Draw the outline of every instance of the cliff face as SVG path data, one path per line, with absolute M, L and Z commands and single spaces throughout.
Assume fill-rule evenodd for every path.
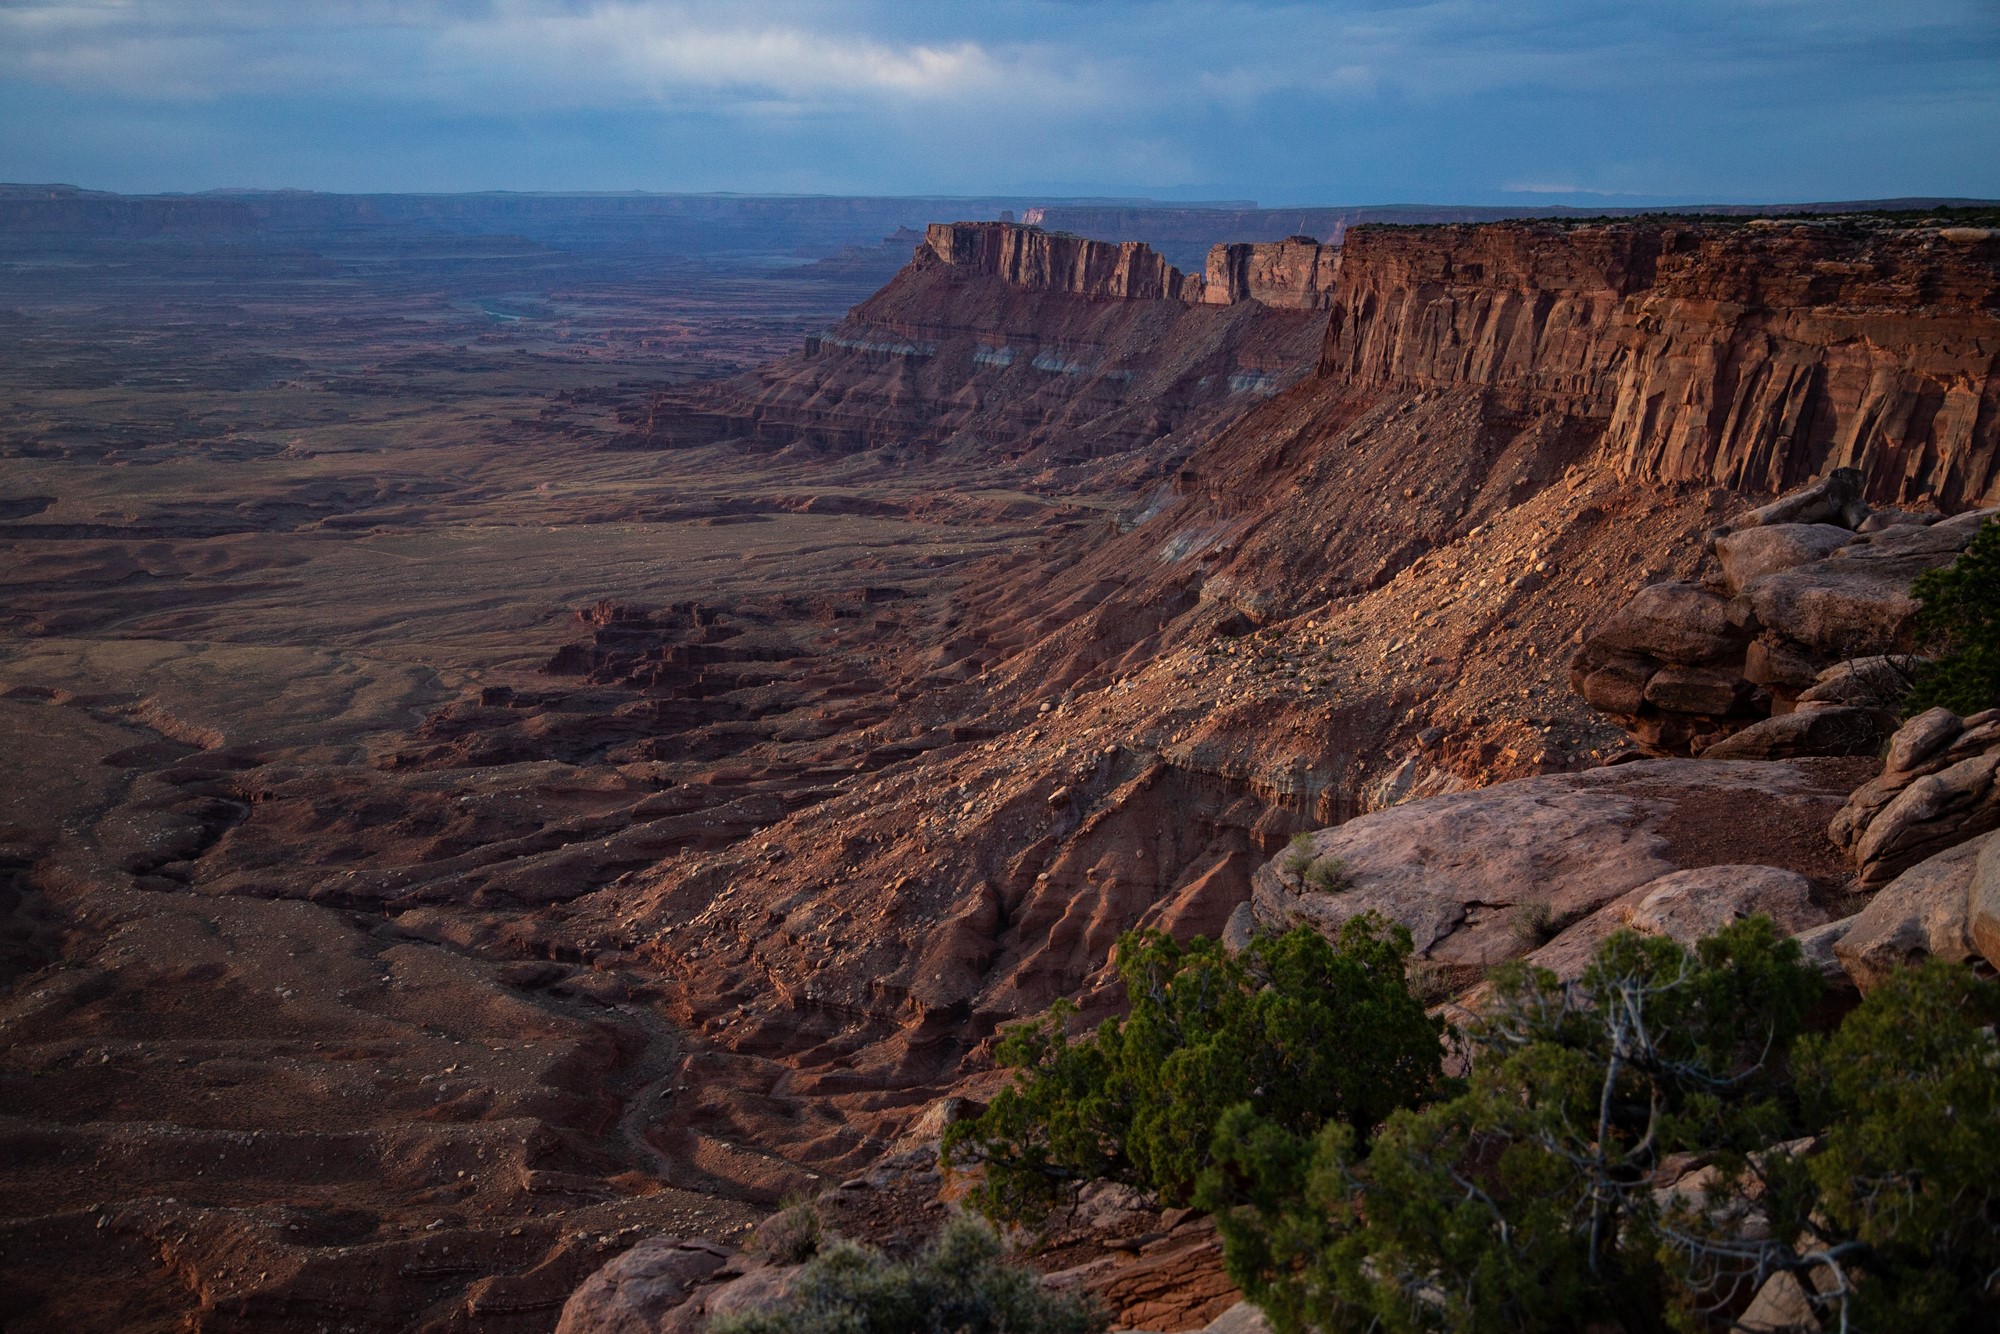
M 1228 304 L 1251 299 L 1279 309 L 1322 309 L 1332 305 L 1335 283 L 1340 272 L 1341 250 L 1337 245 L 1323 245 L 1309 236 L 1295 236 L 1277 242 L 1220 244 L 1210 249 L 1201 299 L 1210 304 Z
M 1478 386 L 1522 407 L 1552 409 L 1603 421 L 1611 463 L 1627 477 L 1778 491 L 1841 465 L 1863 471 L 1870 499 L 1965 507 L 2000 495 L 2000 377 L 2000 235 L 1981 229 L 1869 230 L 1816 225 L 1746 226 L 1620 224 L 1603 227 L 1504 224 L 1419 230 L 1357 229 L 1347 239 L 1319 372 L 1363 389 Z
M 1209 248 L 1203 275 L 1183 274 L 1142 242 L 1104 242 L 1029 226 L 992 222 L 931 223 L 924 246 L 937 259 L 968 273 L 984 275 L 1027 290 L 1061 292 L 1089 299 L 1179 300 L 1210 305 L 1229 305 L 1252 301 L 1277 309 L 1323 309 L 1330 305 L 1340 269 L 1340 247 L 1301 234 L 1270 242 L 1225 242 Z
M 1007 284 L 1029 290 L 1059 292 L 1091 299 L 1179 300 L 1199 295 L 1200 279 L 1190 280 L 1142 242 L 1106 242 L 1000 222 L 930 224 L 924 245 L 938 260 L 971 273 L 994 277 Z
M 1981 229 L 1901 232 L 1859 237 L 1824 228 L 1741 229 L 1687 238 L 1661 261 L 1656 284 L 1623 312 L 1624 363 L 1619 369 L 1608 446 L 1629 473 L 1672 480 L 1710 480 L 1734 487 L 1778 491 L 1840 466 L 1862 470 L 1871 498 L 1965 508 L 2000 496 L 2000 375 L 2000 235 Z

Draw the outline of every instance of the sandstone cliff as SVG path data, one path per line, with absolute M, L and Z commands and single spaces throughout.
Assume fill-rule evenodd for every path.
M 930 224 L 923 244 L 938 260 L 971 273 L 995 277 L 1008 285 L 1032 290 L 1065 292 L 1090 299 L 1174 300 L 1198 294 L 1199 279 L 1192 282 L 1142 242 L 1107 242 L 1001 222 Z
M 2000 496 L 2000 233 L 1978 228 L 1889 228 L 1847 223 L 1717 225 L 1642 222 L 1599 226 L 1536 224 L 1356 230 L 1347 237 L 1320 373 L 1360 388 L 1405 389 L 1476 385 L 1519 407 L 1553 408 L 1604 423 L 1607 461 L 1626 477 L 1771 491 L 1802 483 L 1834 467 L 1858 468 L 1872 500 L 1965 508 Z
M 1322 244 L 1309 236 L 1295 236 L 1271 243 L 1231 243 L 1214 246 L 1209 253 L 1201 299 L 1213 305 L 1252 300 L 1277 308 L 1316 309 L 1330 306 L 1340 266 L 1341 251 L 1338 245 Z

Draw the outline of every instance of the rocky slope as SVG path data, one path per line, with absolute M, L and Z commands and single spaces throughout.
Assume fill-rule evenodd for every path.
M 675 977 L 680 1018 L 703 1037 L 711 1080 L 691 1129 L 760 1139 L 800 1163 L 861 1164 L 943 1083 L 978 1077 L 994 1027 L 1063 993 L 1093 995 L 1116 933 L 1137 924 L 1216 932 L 1252 897 L 1251 872 L 1298 828 L 1332 824 L 1402 798 L 1589 765 L 1631 744 L 1569 689 L 1567 661 L 1584 635 L 1648 583 L 1702 578 L 1710 530 L 1782 477 L 1852 461 L 1877 497 L 1957 508 L 1983 493 L 1994 428 L 1984 416 L 1923 479 L 1900 468 L 1912 432 L 1943 440 L 1947 380 L 1983 403 L 1993 392 L 1995 241 L 1848 224 L 1780 229 L 1653 224 L 1569 227 L 1513 225 L 1353 232 L 1345 243 L 1316 373 L 1211 438 L 1120 526 L 980 579 L 948 639 L 895 686 L 904 702 L 867 735 L 902 745 L 948 726 L 968 740 L 889 766 L 729 852 L 668 863 L 574 907 Z M 1662 399 L 1655 314 L 1693 291 L 1729 288 L 1705 332 L 1743 384 L 1762 383 L 1774 358 L 1849 356 L 1833 330 L 1859 330 L 1907 375 L 1879 379 L 1901 415 L 1810 374 L 1792 397 L 1751 397 L 1714 427 L 1703 466 L 1630 447 L 1630 403 Z M 961 296 L 970 285 L 954 266 L 920 256 L 908 279 L 861 310 Z M 1814 794 L 1807 824 L 1825 820 L 1862 773 L 1843 773 Z M 1888 315 L 1862 270 L 1925 295 Z M 1129 303 L 1061 293 L 1069 319 L 1098 318 Z M 1820 836 L 1799 866 L 1828 865 L 1839 853 Z M 1788 440 L 1779 455 L 1757 454 L 1751 439 Z

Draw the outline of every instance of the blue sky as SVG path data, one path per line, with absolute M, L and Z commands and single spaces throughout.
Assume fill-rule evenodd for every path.
M 1768 201 L 1926 195 L 2000 196 L 2000 0 L 1336 0 L 1315 4 L 1116 0 L 653 3 L 648 0 L 0 0 L 0 178 L 136 191 L 285 186 L 337 190 L 722 190 L 811 193 L 1126 194 L 1299 203 Z

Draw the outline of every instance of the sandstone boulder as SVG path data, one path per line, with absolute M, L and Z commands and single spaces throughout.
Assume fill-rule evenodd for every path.
M 1996 791 L 1995 776 L 2000 770 L 2000 752 L 1972 756 L 1940 771 L 1918 777 L 1884 806 L 1853 845 L 1863 885 L 1881 884 L 1928 857 L 1982 832 L 2000 827 L 2000 791 Z
M 1976 869 L 1986 849 L 1994 844 L 1993 834 L 1983 834 L 1950 847 L 1905 870 L 1876 894 L 1862 912 L 1842 923 L 1845 928 L 1832 943 L 1833 952 L 1857 985 L 1865 992 L 1880 984 L 1893 970 L 1932 957 L 1960 963 L 1973 956 L 1969 914 Z
M 1620 929 L 1671 938 L 1687 948 L 1735 921 L 1760 913 L 1770 916 L 1780 933 L 1794 935 L 1824 925 L 1827 913 L 1814 901 L 1812 881 L 1794 871 L 1761 864 L 1724 864 L 1673 872 L 1645 883 L 1561 932 L 1552 940 L 1526 956 L 1526 961 L 1569 980 L 1582 975 L 1602 941 Z
M 1793 871 L 1762 865 L 1723 865 L 1696 868 L 1663 876 L 1644 888 L 1626 923 L 1634 931 L 1671 938 L 1687 948 L 1736 921 L 1761 913 L 1770 917 L 1779 931 L 1789 936 L 1825 923 L 1827 913 L 1814 902 L 1812 881 Z
M 1741 593 L 1760 625 L 1793 642 L 1836 660 L 1905 648 L 1918 607 L 1909 590 L 1916 576 L 1930 565 L 1911 558 L 1879 561 L 1842 560 L 1837 557 L 1756 578 L 1747 583 Z
M 1701 750 L 1703 759 L 1777 759 L 1804 756 L 1851 756 L 1875 754 L 1893 727 L 1893 719 L 1879 709 L 1834 706 L 1802 708 L 1792 713 L 1764 719 Z
M 1886 770 L 1909 772 L 1941 750 L 1963 731 L 1962 721 L 1948 709 L 1937 707 L 1918 714 L 1897 730 L 1884 757 Z
M 1751 579 L 1820 560 L 1856 539 L 1853 531 L 1837 525 L 1822 523 L 1794 523 L 1752 527 L 1718 538 L 1713 547 L 1721 564 L 1725 585 L 1732 594 L 1740 591 Z
M 1994 968 L 2000 969 L 2000 838 L 1988 838 L 1976 864 L 1968 896 L 1967 913 L 1967 938 L 1972 947 Z
M 1718 668 L 1668 666 L 1654 673 L 1647 681 L 1642 693 L 1642 700 L 1669 712 L 1705 715 L 1725 715 L 1734 709 L 1740 698 L 1750 693 L 1748 684 L 1737 671 Z
M 1880 885 L 1926 857 L 2000 825 L 2000 789 L 1996 789 L 1995 774 L 2000 768 L 2000 711 L 1990 710 L 1962 720 L 1944 709 L 1932 709 L 1908 721 L 1891 737 L 1883 772 L 1853 792 L 1829 826 L 1829 838 L 1855 859 L 1863 885 Z
M 1927 526 L 1941 520 L 1945 516 L 1934 510 L 1909 511 L 1891 510 L 1878 510 L 1857 526 L 1857 532 L 1869 534 L 1900 526 Z
M 685 1304 L 694 1289 L 722 1267 L 732 1252 L 708 1241 L 663 1237 L 645 1239 L 588 1277 L 564 1303 L 555 1334 L 656 1334 L 673 1311 Z
M 1867 478 L 1856 468 L 1836 468 L 1820 479 L 1749 513 L 1734 524 L 1733 529 L 1763 526 L 1837 523 L 1851 530 L 1869 517 L 1870 511 L 1863 498 Z
M 1642 589 L 1590 637 L 1589 649 L 1607 656 L 1621 654 L 1651 657 L 1658 660 L 1690 666 L 1738 659 L 1751 637 L 1740 622 L 1732 620 L 1730 599 L 1696 585 L 1664 581 Z
M 1350 886 L 1333 894 L 1314 890 L 1274 860 L 1253 877 L 1252 911 L 1266 930 L 1304 921 L 1332 935 L 1352 916 L 1372 910 L 1409 928 L 1419 956 L 1457 964 L 1487 964 L 1524 955 L 1544 942 L 1536 934 L 1548 924 L 1580 921 L 1638 889 L 1693 867 L 1756 865 L 1776 875 L 1841 878 L 1845 870 L 1819 823 L 1843 800 L 1854 776 L 1854 761 L 1810 760 L 1768 762 L 1652 760 L 1569 774 L 1547 775 L 1411 802 L 1314 833 L 1314 855 L 1341 860 Z M 1668 907 L 1671 895 L 1658 907 L 1662 926 L 1696 909 Z M 1739 901 L 1731 899 L 1716 911 L 1731 912 Z

